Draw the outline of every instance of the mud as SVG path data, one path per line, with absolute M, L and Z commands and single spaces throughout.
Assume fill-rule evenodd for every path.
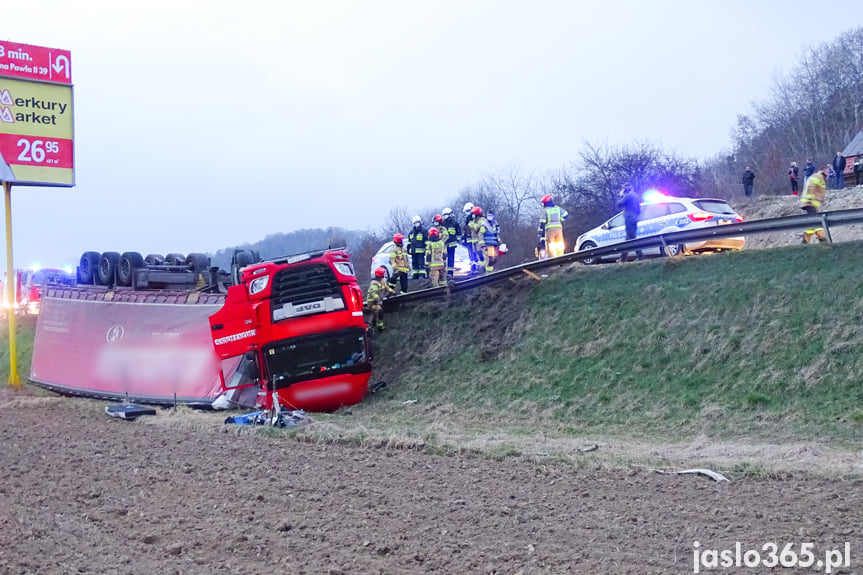
M 664 474 L 632 469 L 615 470 L 550 462 L 461 456 L 441 456 L 412 451 L 303 443 L 284 436 L 221 424 L 223 415 L 164 412 L 132 422 L 107 417 L 100 402 L 15 393 L 0 387 L 0 572 L 5 574 L 300 573 L 692 573 L 694 540 L 701 550 L 733 548 L 735 542 L 757 549 L 769 541 L 795 544 L 812 541 L 819 560 L 827 549 L 851 543 L 851 569 L 833 569 L 833 573 L 863 572 L 859 532 L 863 511 L 854 498 L 863 486 L 860 479 L 830 480 L 787 476 L 781 480 L 732 477 L 730 483 L 718 483 L 701 476 Z M 723 572 L 765 572 L 764 568 Z

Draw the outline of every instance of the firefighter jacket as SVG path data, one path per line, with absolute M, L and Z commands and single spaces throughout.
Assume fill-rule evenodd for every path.
M 379 306 L 383 304 L 383 299 L 388 295 L 394 293 L 394 290 L 390 287 L 385 278 L 376 278 L 371 281 L 367 294 L 366 302 L 369 307 Z
M 390 261 L 392 269 L 396 272 L 401 272 L 408 273 L 410 266 L 408 260 L 408 256 L 403 246 L 395 245 L 394 249 L 390 253 Z
M 448 243 L 449 239 L 449 234 L 448 230 L 445 226 L 441 225 L 435 225 L 434 228 L 438 230 L 439 239 L 445 243 Z
M 478 245 L 481 247 L 488 245 L 495 246 L 499 245 L 499 241 L 496 226 L 492 224 L 484 217 L 480 216 L 475 222 L 477 230 Z
M 557 206 L 551 206 L 544 209 L 539 222 L 538 235 L 543 236 L 549 230 L 557 228 L 562 228 L 562 223 L 568 216 L 568 212 L 565 210 Z
M 455 245 L 458 241 L 461 232 L 461 228 L 454 216 L 451 215 L 442 221 L 447 230 L 448 238 L 446 241 L 448 247 Z
M 801 200 L 802 205 L 811 205 L 820 211 L 821 206 L 824 201 L 826 189 L 826 184 L 823 173 L 819 171 L 808 178 Z
M 447 252 L 445 242 L 441 239 L 428 242 L 425 254 L 426 264 L 430 267 L 443 267 L 446 263 Z
M 475 218 L 474 214 L 470 214 L 466 217 L 465 224 L 463 230 L 463 238 L 462 243 L 467 246 L 470 243 L 476 243 L 476 239 L 471 226 Z
M 421 225 L 413 228 L 408 237 L 409 242 L 408 253 L 412 255 L 415 254 L 424 254 L 426 249 L 426 244 L 427 240 L 425 231 L 423 229 Z

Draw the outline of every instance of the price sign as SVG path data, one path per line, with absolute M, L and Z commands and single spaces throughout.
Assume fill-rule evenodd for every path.
M 22 185 L 74 186 L 74 162 L 72 96 L 72 86 L 27 81 L 0 77 L 0 180 Z

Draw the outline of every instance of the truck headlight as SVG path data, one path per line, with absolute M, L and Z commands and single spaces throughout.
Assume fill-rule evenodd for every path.
M 261 292 L 267 287 L 268 283 L 269 276 L 265 276 L 256 278 L 249 283 L 249 294 L 254 295 Z

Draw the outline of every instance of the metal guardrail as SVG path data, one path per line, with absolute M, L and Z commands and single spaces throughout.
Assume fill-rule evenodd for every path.
M 662 234 L 582 251 L 567 253 L 557 257 L 534 261 L 457 282 L 450 281 L 447 286 L 425 289 L 394 296 L 384 301 L 384 306 L 389 308 L 402 304 L 436 297 L 477 287 L 539 270 L 589 258 L 654 247 L 681 244 L 718 238 L 741 236 L 820 227 L 824 228 L 828 240 L 832 242 L 829 227 L 863 223 L 863 209 L 849 209 L 811 214 L 805 214 L 720 225 L 713 227 Z

